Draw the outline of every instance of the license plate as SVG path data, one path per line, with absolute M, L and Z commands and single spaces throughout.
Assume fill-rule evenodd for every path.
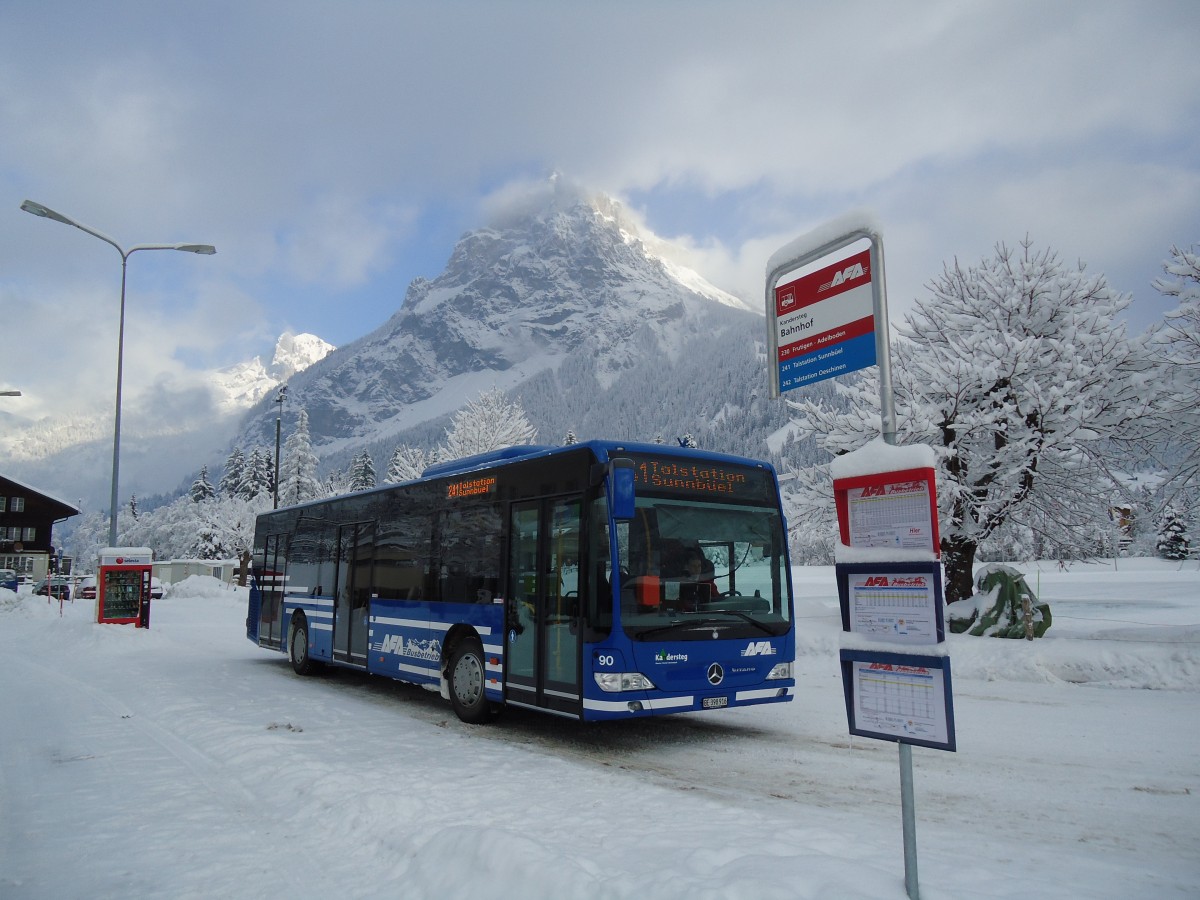
M 719 696 L 717 697 L 710 697 L 702 698 L 702 708 L 708 709 L 728 707 L 728 696 Z

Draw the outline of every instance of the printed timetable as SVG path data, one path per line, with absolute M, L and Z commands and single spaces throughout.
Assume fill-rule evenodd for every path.
M 889 547 L 901 549 L 925 549 L 933 546 L 928 484 L 923 480 L 909 481 L 850 489 L 847 494 L 849 518 L 850 545 L 857 547 Z
M 943 745 L 951 741 L 945 699 L 946 687 L 943 670 L 922 665 L 909 665 L 894 663 L 855 661 L 850 666 L 854 697 L 852 712 L 855 732 L 904 740 L 909 742 Z
M 859 563 L 836 565 L 836 571 L 843 629 L 872 641 L 913 646 L 933 646 L 945 640 L 945 631 L 940 564 L 935 561 L 923 562 Z
M 907 574 L 903 573 L 875 571 L 848 575 L 850 631 L 879 641 L 915 645 L 931 645 L 938 643 L 937 612 L 939 605 L 935 597 L 934 577 L 923 573 Z

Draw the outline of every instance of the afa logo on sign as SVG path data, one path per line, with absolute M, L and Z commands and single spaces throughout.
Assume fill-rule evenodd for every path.
M 841 285 L 849 281 L 867 276 L 867 271 L 861 262 L 857 262 L 837 272 L 831 282 L 821 285 L 818 289 L 818 293 L 828 290 Z

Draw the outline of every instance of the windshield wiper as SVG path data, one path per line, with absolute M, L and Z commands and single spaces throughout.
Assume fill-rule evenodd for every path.
M 720 610 L 722 614 L 735 616 L 752 625 L 757 627 L 765 633 L 769 635 L 775 636 L 776 632 L 767 624 L 755 618 L 744 612 L 736 610 Z M 720 620 L 715 620 L 707 619 L 698 624 L 720 624 Z
M 689 619 L 673 619 L 670 623 L 645 630 L 636 633 L 635 637 L 640 640 L 645 640 L 652 636 L 680 628 L 695 629 L 704 627 L 729 626 L 731 623 L 724 619 L 714 618 L 708 613 L 693 613 L 683 612 L 679 615 L 703 615 L 707 617 L 695 620 Z M 743 612 L 734 610 L 720 610 L 721 614 L 734 616 L 758 628 L 770 636 L 777 636 L 777 632 L 767 624 Z

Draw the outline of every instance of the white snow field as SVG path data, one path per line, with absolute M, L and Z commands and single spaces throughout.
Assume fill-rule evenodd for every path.
M 799 649 L 797 698 L 789 704 L 587 726 L 511 709 L 489 726 L 464 726 L 434 692 L 345 672 L 298 678 L 282 655 L 257 648 L 244 638 L 245 593 L 197 577 L 173 586 L 153 608 L 150 630 L 92 624 L 90 601 L 65 605 L 0 590 L 0 898 L 33 898 L 573 898 L 905 898 L 897 745 L 849 736 L 837 659 L 840 635 L 832 568 L 795 569 Z M 984 898 L 1179 898 L 1200 896 L 1200 575 L 1197 562 L 1122 559 L 1104 564 L 1017 564 L 1055 616 L 1046 638 L 1032 642 L 950 637 L 958 752 L 913 748 L 920 890 L 925 900 Z

